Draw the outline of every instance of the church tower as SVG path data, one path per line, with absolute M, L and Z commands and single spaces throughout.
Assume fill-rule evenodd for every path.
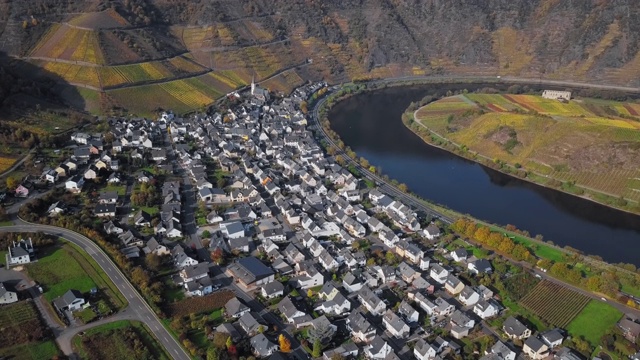
M 253 97 L 255 90 L 255 85 L 254 78 L 252 75 L 251 90 L 251 94 Z

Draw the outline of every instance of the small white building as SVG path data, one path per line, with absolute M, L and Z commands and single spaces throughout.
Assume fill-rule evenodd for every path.
M 542 97 L 546 99 L 559 100 L 569 101 L 571 98 L 571 92 L 567 91 L 545 90 L 544 90 L 542 94 Z

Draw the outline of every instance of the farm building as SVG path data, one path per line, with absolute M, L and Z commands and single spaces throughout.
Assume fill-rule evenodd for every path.
M 562 100 L 569 101 L 571 98 L 571 92 L 567 91 L 566 91 L 544 90 L 542 96 L 543 98 L 547 99 L 558 100 Z

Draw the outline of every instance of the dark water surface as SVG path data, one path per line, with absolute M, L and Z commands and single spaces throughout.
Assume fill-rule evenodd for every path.
M 410 103 L 435 92 L 443 93 L 450 89 L 466 88 L 470 89 L 483 87 L 479 85 L 446 84 L 416 87 L 391 88 L 354 96 L 337 104 L 330 113 L 332 127 L 349 147 L 392 178 L 404 183 L 414 192 L 429 200 L 489 222 L 503 225 L 513 224 L 520 229 L 529 231 L 532 235 L 539 234 L 561 246 L 568 245 L 589 254 L 600 255 L 605 261 L 631 263 L 640 266 L 640 217 L 606 207 L 592 202 L 516 179 L 426 144 L 402 124 L 401 115 Z

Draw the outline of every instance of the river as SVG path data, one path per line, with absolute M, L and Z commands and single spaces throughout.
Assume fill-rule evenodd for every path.
M 477 85 L 447 84 L 416 87 L 398 87 L 385 89 L 354 96 L 335 105 L 329 115 L 332 127 L 339 135 L 346 145 L 390 177 L 406 184 L 410 190 L 431 201 L 488 222 L 503 225 L 512 224 L 520 229 L 529 231 L 532 236 L 538 234 L 560 246 L 570 246 L 589 254 L 598 255 L 608 262 L 626 262 L 640 266 L 640 217 L 508 176 L 427 144 L 403 125 L 401 115 L 412 101 L 417 101 L 426 95 L 453 89 L 482 87 Z

